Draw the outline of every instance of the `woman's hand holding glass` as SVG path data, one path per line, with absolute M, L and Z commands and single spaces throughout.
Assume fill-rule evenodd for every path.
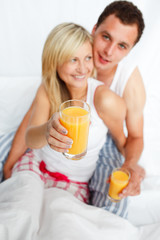
M 67 129 L 66 129 L 61 125 L 60 121 L 60 117 L 59 112 L 57 112 L 52 115 L 52 116 L 48 121 L 47 125 L 46 136 L 47 141 L 51 148 L 55 150 L 55 151 L 62 152 L 67 152 L 68 149 L 72 147 L 72 143 L 73 143 L 72 139 L 66 136 L 68 132 L 67 133 Z

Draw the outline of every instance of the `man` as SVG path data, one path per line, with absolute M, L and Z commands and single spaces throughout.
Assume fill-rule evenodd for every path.
M 115 1 L 106 7 L 100 16 L 97 23 L 94 27 L 92 32 L 94 40 L 93 52 L 94 56 L 94 61 L 97 71 L 97 78 L 123 98 L 127 107 L 126 124 L 128 135 L 124 151 L 124 159 L 115 146 L 111 136 L 107 136 L 106 143 L 101 151 L 95 172 L 90 182 L 91 204 L 104 208 L 125 218 L 127 214 L 127 196 L 136 195 L 140 193 L 140 185 L 141 181 L 144 177 L 144 170 L 139 166 L 137 164 L 143 149 L 143 110 L 145 102 L 145 92 L 141 76 L 137 67 L 127 64 L 127 58 L 125 58 L 134 46 L 139 40 L 143 32 L 144 26 L 143 18 L 141 12 L 131 2 L 123 1 Z M 108 184 L 106 184 L 106 179 L 108 179 L 111 173 L 112 169 L 122 165 L 129 170 L 131 174 L 130 182 L 120 195 L 124 199 L 119 202 L 121 203 L 111 203 L 107 198 Z M 23 153 L 25 152 L 26 148 L 24 140 L 25 138 L 25 129 L 28 123 L 31 112 L 34 107 L 34 101 L 32 107 L 26 115 L 20 127 L 17 132 L 8 158 L 4 167 L 4 174 L 5 178 L 10 177 L 12 168 L 14 164 Z M 53 117 L 52 127 L 50 126 L 49 134 L 46 137 L 51 147 L 55 150 L 62 152 L 66 151 L 72 141 L 66 136 L 66 131 L 59 123 L 59 118 L 56 113 Z M 54 129 L 58 127 L 58 132 Z
M 104 179 L 107 179 L 110 175 L 113 169 L 122 165 L 130 171 L 131 175 L 131 179 L 129 184 L 120 195 L 123 198 L 130 195 L 136 195 L 140 193 L 140 183 L 141 179 L 140 175 L 144 176 L 144 171 L 137 166 L 137 162 L 142 152 L 143 146 L 143 110 L 145 102 L 145 93 L 143 83 L 139 71 L 137 67 L 133 69 L 123 58 L 129 53 L 132 48 L 139 40 L 144 28 L 144 24 L 142 16 L 139 10 L 130 3 L 124 1 L 120 2 L 114 2 L 104 9 L 98 20 L 98 21 L 93 30 L 94 42 L 94 60 L 97 71 L 97 79 L 101 80 L 109 87 L 118 94 L 124 98 L 127 108 L 126 124 L 128 133 L 127 144 L 126 142 L 124 157 L 125 155 L 125 162 L 119 153 L 115 148 L 114 143 L 109 133 L 107 137 L 106 143 L 100 153 L 95 172 L 90 182 L 91 204 L 98 206 L 124 217 L 127 217 L 127 197 L 119 202 L 121 203 L 111 203 L 107 197 L 109 184 L 105 184 Z M 137 178 L 137 170 L 139 172 L 139 176 Z

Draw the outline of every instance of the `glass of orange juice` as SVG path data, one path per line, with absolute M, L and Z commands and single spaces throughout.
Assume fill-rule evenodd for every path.
M 63 153 L 67 159 L 78 160 L 84 157 L 87 151 L 88 138 L 90 119 L 90 107 L 86 102 L 79 100 L 69 100 L 64 102 L 60 105 L 60 121 L 63 126 L 68 130 L 68 132 L 67 136 L 70 137 L 73 141 L 72 147 L 70 149 L 69 148 L 67 153 Z
M 108 198 L 113 202 L 118 202 L 122 199 L 119 197 L 119 193 L 121 193 L 121 192 L 128 184 L 130 178 L 130 174 L 129 171 L 123 168 L 115 168 L 112 172 L 110 180 L 110 184 L 108 194 Z

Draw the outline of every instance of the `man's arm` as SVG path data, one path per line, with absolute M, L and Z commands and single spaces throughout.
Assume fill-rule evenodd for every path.
M 123 166 L 124 167 L 130 170 L 131 174 L 131 178 L 129 184 L 124 190 L 121 196 L 124 197 L 130 195 L 136 195 L 140 193 L 140 184 L 145 175 L 145 173 L 144 169 L 137 164 L 143 150 L 143 111 L 145 103 L 146 98 L 145 91 L 142 79 L 140 74 L 138 68 L 136 68 L 129 79 L 126 87 L 124 93 L 123 97 L 126 103 L 127 108 L 126 123 L 127 128 L 128 132 L 128 135 L 124 151 L 125 159 Z
M 106 125 L 110 131 L 110 132 L 116 143 L 120 151 L 123 151 L 126 142 L 126 138 L 124 134 L 123 127 L 123 123 L 125 119 L 126 115 L 126 105 L 123 99 L 110 90 L 104 85 L 100 85 L 102 86 L 97 87 L 95 92 L 94 99 L 94 104 L 97 112 L 100 117 Z
M 14 165 L 18 160 L 24 153 L 27 149 L 27 147 L 25 141 L 25 135 L 26 129 L 28 125 L 29 121 L 32 111 L 34 104 L 34 100 L 30 108 L 24 117 L 17 131 L 13 140 L 11 148 L 7 159 L 5 163 L 3 171 L 5 180 L 11 176 L 11 171 Z

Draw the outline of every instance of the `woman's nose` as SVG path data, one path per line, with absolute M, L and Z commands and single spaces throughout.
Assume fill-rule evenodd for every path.
M 86 68 L 84 63 L 83 62 L 79 62 L 78 66 L 77 67 L 77 71 L 82 74 L 84 74 L 86 72 Z

